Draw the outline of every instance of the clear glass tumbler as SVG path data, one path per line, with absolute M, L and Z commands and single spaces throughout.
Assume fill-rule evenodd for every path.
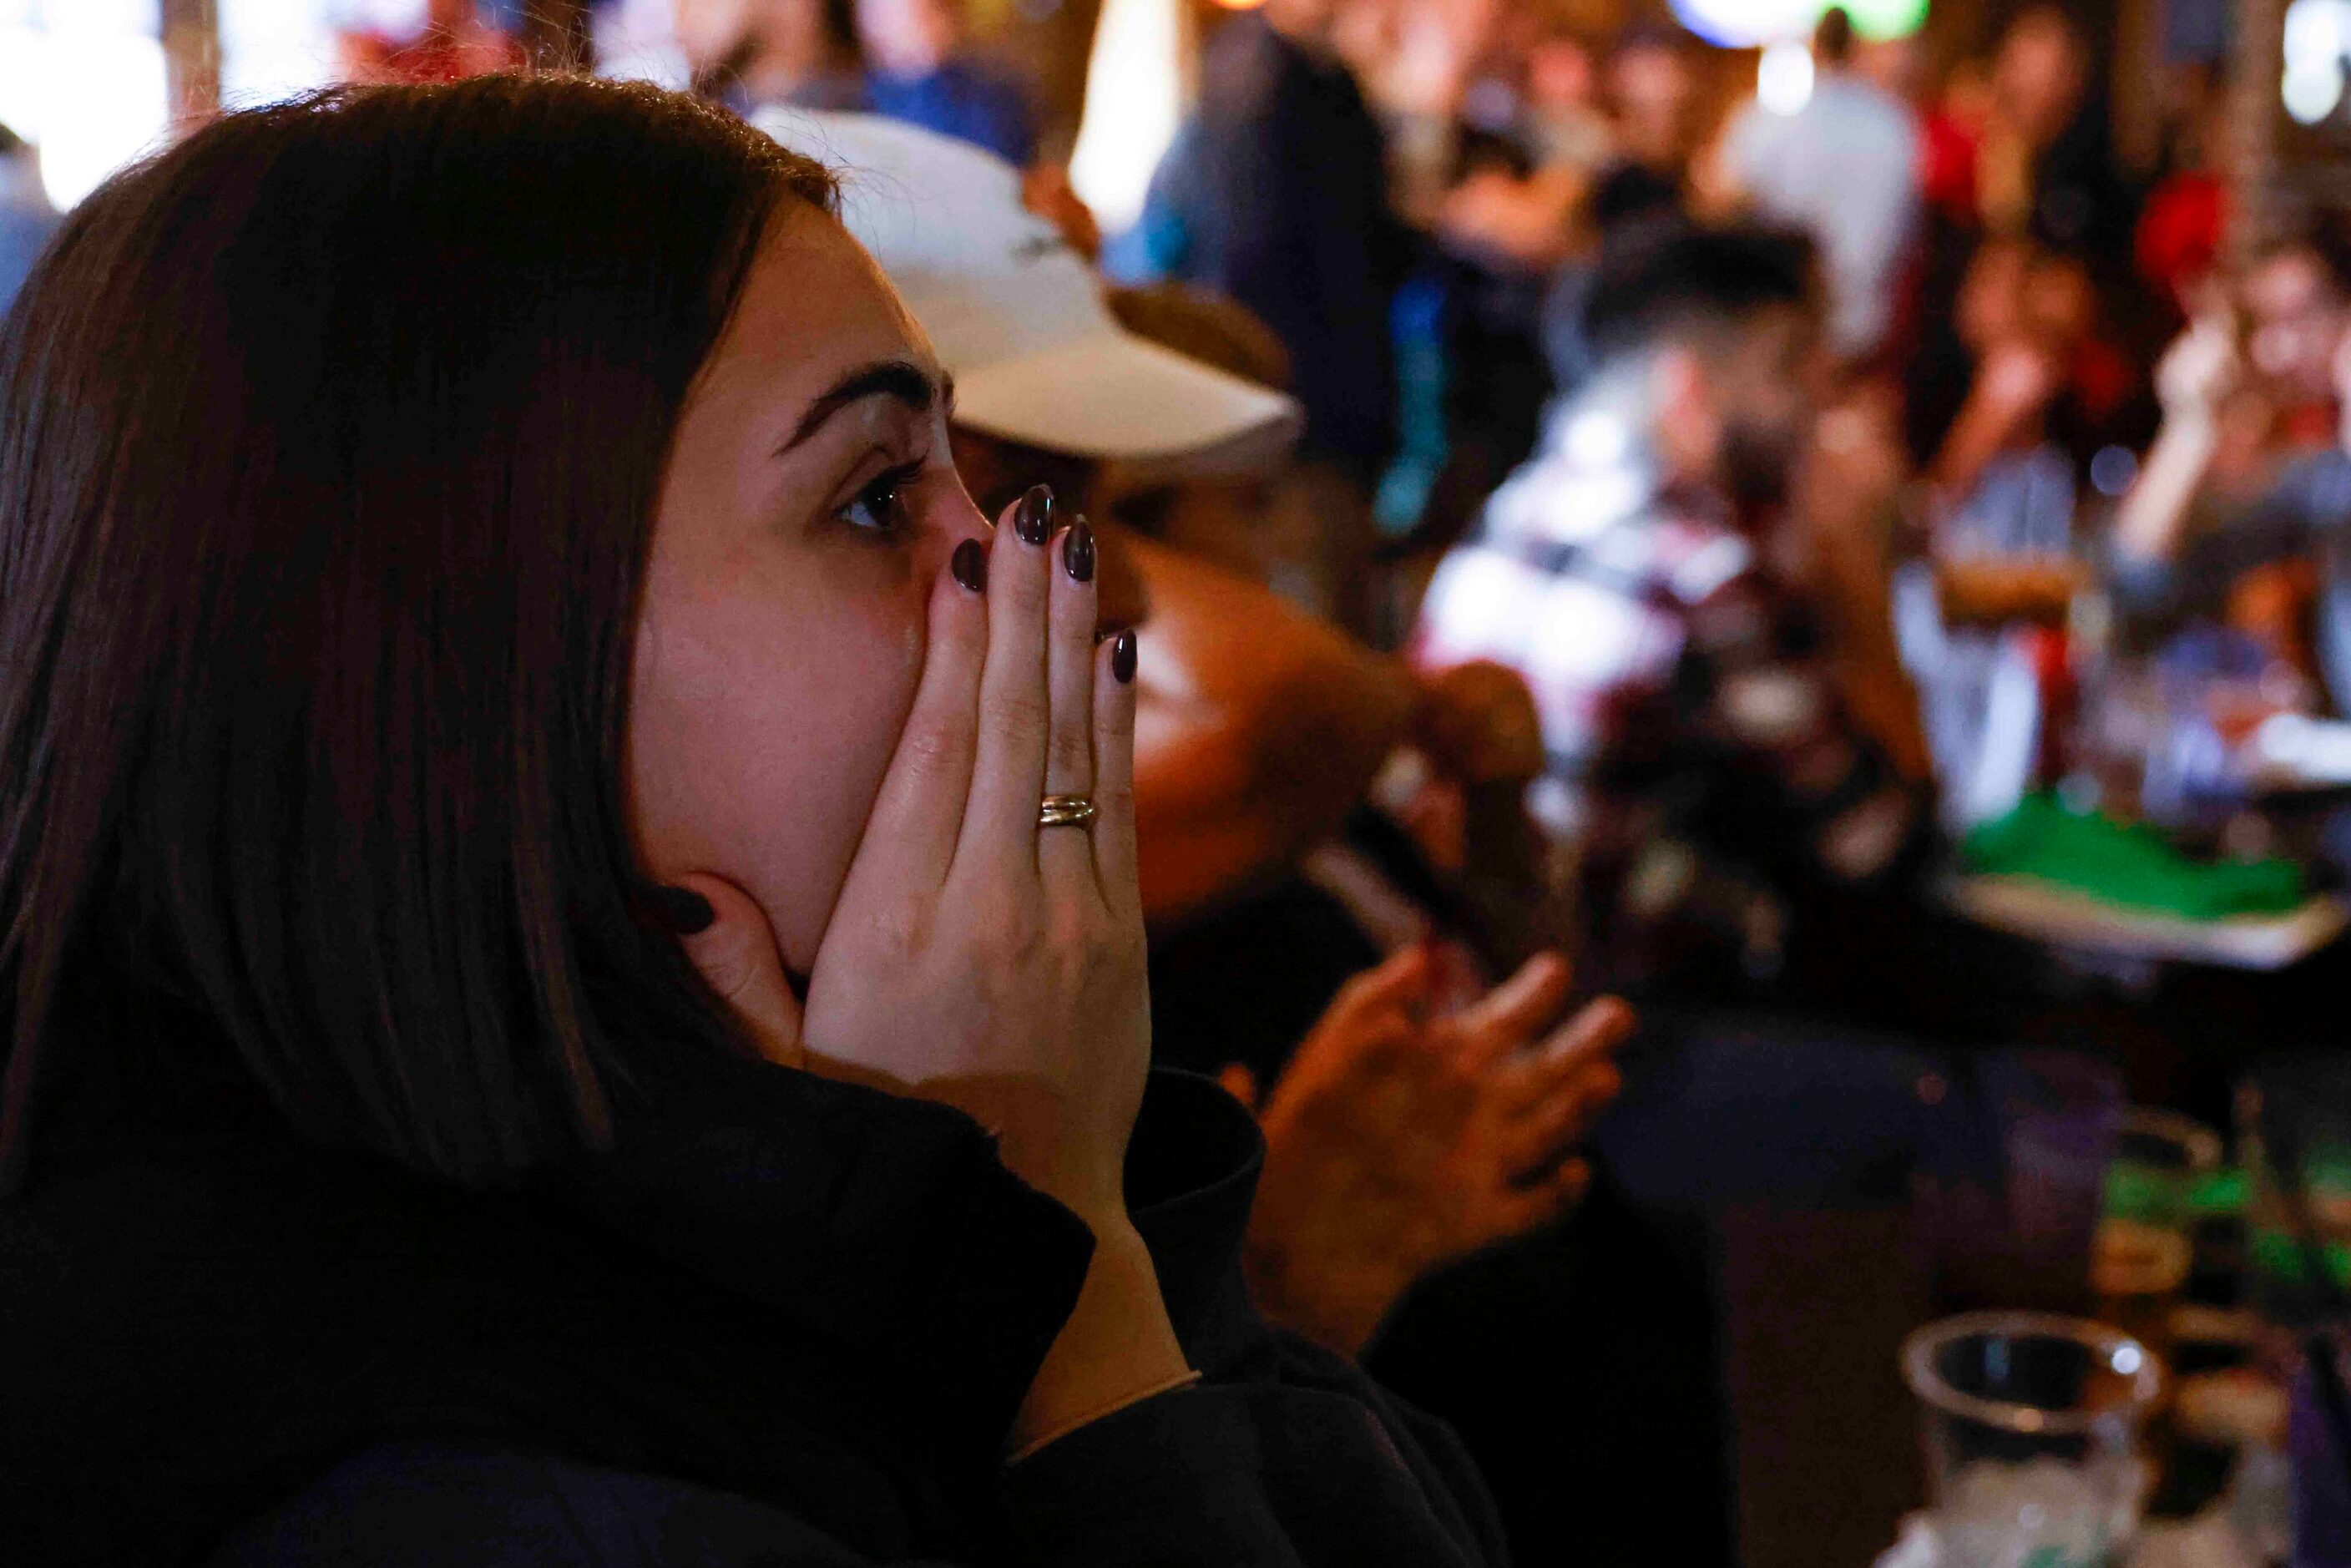
M 2161 1376 L 2155 1358 L 2134 1339 L 2098 1322 L 2051 1314 L 2000 1312 L 1967 1314 L 1926 1326 L 1910 1336 L 1901 1351 L 1905 1377 L 1922 1404 L 1939 1568 L 2109 1568 L 2120 1561 L 2137 1528 L 2148 1473 L 2138 1450 L 2141 1427 L 2160 1390 Z

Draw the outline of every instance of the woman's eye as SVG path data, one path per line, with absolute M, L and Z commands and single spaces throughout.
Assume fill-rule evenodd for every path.
M 919 470 L 901 467 L 883 474 L 864 486 L 840 514 L 842 519 L 857 529 L 884 534 L 902 531 L 910 526 L 910 514 L 903 491 Z

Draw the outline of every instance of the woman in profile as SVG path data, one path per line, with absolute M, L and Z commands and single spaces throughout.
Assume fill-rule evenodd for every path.
M 1133 641 L 1097 643 L 1093 538 L 1033 490 L 990 532 L 949 464 L 946 386 L 887 286 L 831 216 L 830 176 L 731 119 L 645 88 L 496 78 L 443 88 L 361 89 L 221 120 L 77 208 L 0 334 L 0 975 L 7 1017 L 0 1161 L 0 1555 L 22 1563 L 1476 1563 L 1496 1555 L 1482 1495 L 1450 1445 L 1340 1363 L 1274 1337 L 1246 1308 L 1234 1266 L 1258 1152 L 1248 1119 L 1207 1084 L 1146 1074 L 1149 1042 L 1131 807 Z

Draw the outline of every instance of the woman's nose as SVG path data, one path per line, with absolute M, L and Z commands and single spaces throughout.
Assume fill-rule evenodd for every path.
M 966 540 L 977 540 L 985 549 L 994 534 L 993 520 L 982 513 L 967 496 L 959 491 L 954 501 L 946 507 L 940 528 L 938 548 L 943 560 Z

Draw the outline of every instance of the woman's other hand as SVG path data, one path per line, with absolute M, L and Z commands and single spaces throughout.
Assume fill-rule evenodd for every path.
M 1404 1290 L 1430 1270 L 1541 1226 L 1575 1200 L 1589 1177 L 1585 1163 L 1569 1155 L 1622 1086 L 1613 1054 L 1633 1030 L 1633 1013 L 1614 999 L 1596 1002 L 1553 1028 L 1569 987 L 1569 967 L 1556 956 L 1540 956 L 1472 1007 L 1446 1019 L 1426 1017 L 1432 977 L 1428 951 L 1416 946 L 1353 979 L 1332 1004 L 1260 1109 L 1269 1152 L 1249 1228 L 1248 1259 L 1252 1288 L 1269 1316 L 1349 1354 L 1360 1350 Z M 1228 1073 L 1228 1085 L 1250 1095 L 1244 1074 Z

